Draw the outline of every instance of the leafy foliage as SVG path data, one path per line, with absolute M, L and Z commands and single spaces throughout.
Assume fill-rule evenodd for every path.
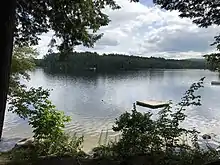
M 85 46 L 93 46 L 94 42 L 101 38 L 102 34 L 97 34 L 97 32 L 101 26 L 107 25 L 110 21 L 107 15 L 103 11 L 104 7 L 108 7 L 112 9 L 119 9 L 120 7 L 116 4 L 114 0 L 99 0 L 95 1 L 91 0 L 82 1 L 60 0 L 53 1 L 49 0 L 40 1 L 34 0 L 35 1 L 23 0 L 17 0 L 16 13 L 16 18 L 15 25 L 16 23 L 15 35 L 15 43 L 19 45 L 37 45 L 39 39 L 38 35 L 49 31 L 50 30 L 54 31 L 54 36 L 51 40 L 50 46 L 52 46 L 57 45 L 60 50 L 69 51 L 67 50 L 72 50 L 74 46 L 82 44 Z M 58 46 L 56 40 L 56 38 L 60 38 L 62 43 Z
M 16 93 L 10 101 L 9 104 L 10 104 L 9 111 L 11 111 L 14 113 L 18 114 L 21 118 L 28 119 L 29 123 L 32 127 L 33 129 L 34 137 L 39 140 L 42 139 L 49 139 L 53 140 L 55 138 L 59 138 L 63 133 L 64 123 L 70 121 L 69 117 L 65 116 L 63 112 L 55 110 L 55 106 L 48 100 L 49 95 L 49 91 L 47 90 L 43 90 L 41 87 L 37 89 L 33 88 L 29 90 L 22 89 Z
M 35 63 L 34 59 L 38 56 L 38 52 L 34 49 L 30 47 L 21 47 L 15 46 L 13 52 L 11 68 L 10 80 L 9 89 L 9 95 L 10 95 L 14 92 L 16 92 L 17 88 L 21 87 L 22 86 L 20 82 L 20 78 L 22 78 L 26 80 L 29 80 L 30 77 L 29 76 L 28 71 L 32 71 L 35 67 Z
M 207 60 L 208 64 L 208 68 L 213 71 L 217 71 L 220 72 L 220 54 L 216 53 L 213 54 L 205 55 L 205 57 Z
M 193 132 L 180 127 L 180 123 L 184 120 L 186 116 L 184 112 L 188 106 L 195 105 L 200 105 L 200 96 L 194 95 L 194 92 L 201 88 L 203 83 L 203 78 L 198 83 L 194 83 L 190 88 L 185 94 L 182 99 L 182 100 L 177 106 L 174 111 L 171 106 L 168 106 L 158 112 L 158 117 L 157 121 L 152 119 L 152 113 L 148 112 L 143 114 L 137 111 L 135 105 L 131 113 L 126 112 L 125 114 L 121 115 L 119 119 L 115 121 L 116 126 L 112 127 L 114 131 L 122 131 L 122 137 L 116 146 L 118 147 L 121 156 L 125 157 L 139 154 L 144 153 L 148 153 L 152 151 L 157 151 L 174 152 L 177 148 L 186 149 L 190 147 L 185 144 L 181 144 L 179 140 L 181 137 Z
M 34 58 L 36 57 L 37 53 L 36 51 L 29 47 L 19 47 L 15 46 L 12 62 L 12 68 L 11 81 L 10 88 L 11 90 L 8 101 L 9 105 L 9 111 L 18 114 L 21 118 L 29 120 L 29 124 L 33 126 L 34 137 L 39 140 L 40 139 L 49 139 L 53 140 L 55 138 L 59 138 L 63 133 L 64 123 L 70 121 L 69 117 L 65 116 L 63 112 L 55 110 L 55 106 L 48 100 L 49 94 L 49 90 L 45 90 L 41 87 L 37 88 L 33 88 L 27 89 L 27 87 L 20 83 L 20 78 L 25 78 L 23 79 L 29 80 L 29 75 L 27 72 L 35 68 Z
M 94 158 L 106 158 L 115 159 L 117 155 L 116 156 L 116 152 L 112 149 L 112 145 L 114 145 L 113 142 L 112 144 L 102 145 L 99 146 L 92 149 L 93 157 Z
M 32 162 L 32 163 L 40 158 L 55 156 L 58 157 L 62 157 L 73 156 L 78 158 L 83 158 L 87 156 L 82 150 L 83 137 L 77 137 L 75 134 L 74 136 L 67 134 L 63 134 L 63 135 L 56 139 L 56 141 L 53 141 L 46 139 L 39 141 L 34 141 L 33 145 L 32 145 L 25 147 L 21 147 L 12 149 L 7 155 L 9 159 L 16 162 L 21 161 L 28 161 Z
M 76 156 L 81 155 L 79 154 L 84 152 L 80 149 L 82 149 L 83 137 L 77 137 L 76 134 L 74 135 L 73 136 L 65 133 L 60 136 L 52 143 L 51 144 L 51 140 L 45 140 L 38 142 L 37 149 L 37 153 L 42 156 Z
M 87 71 L 92 68 L 96 68 L 96 72 L 106 72 L 117 71 L 132 70 L 136 70 L 150 68 L 165 68 L 169 69 L 173 68 L 177 69 L 190 68 L 197 68 L 201 69 L 205 68 L 205 60 L 198 61 L 188 60 L 174 60 L 170 59 L 158 58 L 153 57 L 149 58 L 134 56 L 129 56 L 117 54 L 107 54 L 109 55 L 103 54 L 102 56 L 96 53 L 88 52 L 75 52 L 68 55 L 68 60 L 64 61 L 59 61 L 59 54 L 49 54 L 45 56 L 43 60 L 40 60 L 40 66 L 43 66 L 47 70 L 54 72 L 70 72 Z
M 78 138 L 75 136 L 72 137 L 64 133 L 65 123 L 70 121 L 70 117 L 64 115 L 62 111 L 55 110 L 55 106 L 48 100 L 49 94 L 49 90 L 43 90 L 41 87 L 37 89 L 33 88 L 29 90 L 23 89 L 16 93 L 10 101 L 9 103 L 10 105 L 9 111 L 17 114 L 24 119 L 28 119 L 29 124 L 32 126 L 37 148 L 39 150 L 35 151 L 40 155 L 44 154 L 45 155 L 49 155 L 53 154 L 56 155 L 69 154 L 73 154 L 77 153 L 79 148 L 83 141 L 82 137 Z
M 19 74 L 23 75 L 23 78 L 25 78 L 29 77 L 26 72 L 31 70 L 34 69 L 35 65 L 34 60 L 38 55 L 38 52 L 34 49 L 30 47 L 21 47 L 15 46 L 13 50 L 12 62 L 11 69 L 11 73 L 14 74 Z
M 83 137 L 77 137 L 75 134 L 74 136 L 64 133 L 65 123 L 70 121 L 70 116 L 65 116 L 63 112 L 56 110 L 54 105 L 48 100 L 49 94 L 49 90 L 45 90 L 40 87 L 36 89 L 31 87 L 28 91 L 25 87 L 23 87 L 13 95 L 9 102 L 10 108 L 9 106 L 9 110 L 17 114 L 22 118 L 28 120 L 30 126 L 32 126 L 33 132 L 34 141 L 33 146 L 24 149 L 22 148 L 15 148 L 12 152 L 11 159 L 15 160 L 16 159 L 20 160 L 24 159 L 25 160 L 29 159 L 31 160 L 36 159 L 42 156 L 77 156 L 78 153 L 82 153 L 81 149 L 83 141 Z
M 49 98 L 49 90 L 45 90 L 41 87 L 37 88 L 32 88 L 28 89 L 25 85 L 21 84 L 20 79 L 22 78 L 29 81 L 29 76 L 28 71 L 31 71 L 35 66 L 34 59 L 38 53 L 30 47 L 19 47 L 15 46 L 12 62 L 12 69 L 10 87 L 10 92 L 8 98 L 9 109 L 8 110 L 18 115 L 22 118 L 28 121 L 29 125 L 31 125 L 33 130 L 34 140 L 34 144 L 26 148 L 16 148 L 12 151 L 10 155 L 11 159 L 18 160 L 36 159 L 40 156 L 45 156 L 54 155 L 58 156 L 65 155 L 75 155 L 81 151 L 81 146 L 83 141 L 83 137 L 71 136 L 64 132 L 65 123 L 70 121 L 70 116 L 65 116 L 63 112 L 55 109 L 55 107 L 48 98 Z
M 194 93 L 199 90 L 203 85 L 204 77 L 198 82 L 192 84 L 189 90 L 188 89 L 182 98 L 181 102 L 176 105 L 174 110 L 171 105 L 171 104 L 158 112 L 156 120 L 152 118 L 153 114 L 151 112 L 143 113 L 137 111 L 135 104 L 133 108 L 130 113 L 126 112 L 117 119 L 113 128 L 114 131 L 121 131 L 121 137 L 119 141 L 115 143 L 110 143 L 106 146 L 102 146 L 98 147 L 93 150 L 95 157 L 106 157 L 115 158 L 119 159 L 126 160 L 133 156 L 144 155 L 149 157 L 148 163 L 156 162 L 156 164 L 179 164 L 183 165 L 192 164 L 204 164 L 210 161 L 218 159 L 219 155 L 219 152 L 211 148 L 208 150 L 204 150 L 199 146 L 198 139 L 198 134 L 199 132 L 194 129 L 192 130 L 185 129 L 181 127 L 181 123 L 186 119 L 185 110 L 190 106 L 201 106 L 201 96 Z

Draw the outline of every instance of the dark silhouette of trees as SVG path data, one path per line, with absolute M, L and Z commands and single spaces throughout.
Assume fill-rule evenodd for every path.
M 206 68 L 205 59 L 197 60 L 177 60 L 160 58 L 152 57 L 148 58 L 144 57 L 115 54 L 108 54 L 100 55 L 96 53 L 90 52 L 74 52 L 67 55 L 67 60 L 60 61 L 59 58 L 60 54 L 47 54 L 44 58 L 40 60 L 36 60 L 37 65 L 43 67 L 52 72 L 77 72 L 85 71 L 108 72 L 118 71 L 139 70 L 152 68 L 165 69 L 202 69 Z

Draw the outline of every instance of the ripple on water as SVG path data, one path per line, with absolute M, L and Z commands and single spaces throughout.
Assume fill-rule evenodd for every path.
M 219 125 L 220 127 L 220 111 L 215 107 L 220 107 L 219 96 L 220 87 L 215 86 L 211 86 L 210 83 L 213 80 L 218 79 L 218 75 L 212 72 L 201 70 L 168 70 L 132 72 L 127 74 L 96 76 L 90 79 L 84 79 L 83 76 L 76 77 L 57 75 L 50 75 L 38 69 L 31 74 L 31 79 L 28 83 L 28 87 L 32 86 L 37 87 L 40 85 L 46 88 L 54 89 L 51 93 L 51 100 L 57 107 L 57 109 L 65 110 L 65 114 L 66 114 L 72 117 L 72 122 L 68 123 L 66 129 L 71 132 L 75 132 L 85 135 L 85 140 L 89 141 L 84 145 L 89 146 L 97 142 L 100 134 L 102 130 L 106 132 L 107 128 L 109 136 L 115 136 L 117 133 L 111 131 L 112 125 L 117 117 L 124 112 L 132 108 L 132 103 L 140 99 L 146 99 L 171 100 L 178 101 L 182 95 L 189 87 L 192 83 L 198 81 L 201 77 L 206 76 L 204 90 L 201 90 L 203 106 L 198 109 L 189 108 L 187 111 L 188 116 L 183 124 L 185 126 L 189 128 L 195 127 L 200 131 L 204 133 L 209 133 L 213 132 L 220 135 Z M 7 113 L 5 118 L 4 133 L 4 137 L 16 137 L 31 136 L 31 131 L 27 122 L 18 118 L 15 114 Z M 137 108 L 142 112 L 146 112 L 146 109 L 139 107 Z

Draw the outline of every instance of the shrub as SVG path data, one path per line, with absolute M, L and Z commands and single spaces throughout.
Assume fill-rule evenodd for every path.
M 77 137 L 76 135 L 72 136 L 64 132 L 65 123 L 70 121 L 70 116 L 65 116 L 63 112 L 56 110 L 54 105 L 48 100 L 49 94 L 49 90 L 45 90 L 41 88 L 31 88 L 28 90 L 24 87 L 18 89 L 8 103 L 10 104 L 9 110 L 17 114 L 22 118 L 28 120 L 29 125 L 31 125 L 33 129 L 34 137 L 34 147 L 22 149 L 15 149 L 13 152 L 15 156 L 20 154 L 20 159 L 26 159 L 26 157 L 30 158 L 42 156 L 52 156 L 50 155 L 61 156 L 67 155 L 72 156 L 77 156 L 78 152 L 82 153 L 81 149 L 83 141 L 83 137 Z M 29 153 L 33 151 L 34 155 Z
M 93 157 L 94 158 L 103 158 L 112 159 L 116 158 L 116 152 L 114 152 L 113 148 L 112 150 L 112 145 L 114 145 L 109 143 L 105 145 L 101 145 L 92 149 Z
M 28 72 L 35 68 L 34 58 L 39 54 L 33 49 L 29 47 L 15 47 L 13 54 L 12 62 L 10 79 L 8 101 L 9 107 L 9 111 L 15 113 L 25 120 L 28 120 L 29 125 L 31 125 L 33 131 L 34 137 L 34 141 L 33 145 L 27 147 L 17 148 L 13 149 L 9 154 L 11 158 L 17 159 L 33 159 L 40 156 L 57 155 L 72 155 L 79 154 L 84 155 L 81 150 L 81 146 L 83 141 L 83 137 L 70 136 L 70 135 L 64 133 L 65 123 L 70 121 L 70 117 L 65 115 L 62 111 L 58 111 L 48 98 L 49 98 L 49 90 L 44 90 L 42 87 L 38 88 L 32 88 L 28 89 L 20 80 L 23 79 L 28 81 L 30 78 Z
M 177 149 L 189 149 L 190 147 L 188 144 L 180 143 L 180 138 L 194 132 L 195 134 L 195 130 L 187 130 L 180 127 L 180 123 L 184 120 L 186 116 L 184 112 L 188 106 L 194 105 L 196 106 L 201 105 L 200 100 L 201 96 L 194 94 L 199 88 L 203 87 L 203 83 L 204 77 L 198 83 L 194 83 L 190 88 L 185 94 L 182 99 L 180 103 L 178 103 L 175 109 L 172 109 L 172 104 L 164 108 L 157 113 L 159 117 L 155 120 L 152 119 L 152 112 L 142 113 L 137 111 L 135 104 L 131 113 L 127 112 L 121 115 L 116 121 L 113 130 L 122 132 L 122 138 L 117 144 L 119 155 L 125 157 L 133 155 L 152 152 L 157 151 L 176 152 Z
M 28 119 L 29 124 L 32 126 L 35 140 L 39 140 L 42 139 L 55 140 L 61 136 L 63 135 L 63 129 L 65 126 L 65 122 L 69 122 L 70 121 L 70 117 L 64 115 L 64 113 L 55 109 L 55 106 L 48 100 L 49 94 L 49 90 L 45 90 L 40 87 L 36 89 L 31 87 L 28 91 L 26 88 L 22 88 L 18 91 L 16 93 L 10 100 L 9 105 L 10 103 L 9 111 L 11 111 L 14 113 L 18 114 L 21 118 L 26 119 Z
M 82 150 L 83 137 L 78 137 L 75 135 L 73 136 L 68 134 L 64 134 L 58 138 L 54 141 L 52 142 L 49 140 L 38 141 L 38 153 L 43 156 L 77 156 L 79 152 L 82 154 Z

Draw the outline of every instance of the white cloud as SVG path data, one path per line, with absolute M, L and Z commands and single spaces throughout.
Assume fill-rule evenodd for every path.
M 191 23 L 191 20 L 187 19 L 182 19 L 178 17 L 178 12 L 174 11 L 173 12 L 165 11 L 153 5 L 144 5 L 140 3 L 132 3 L 128 0 L 116 0 L 122 8 L 120 10 L 114 11 L 107 9 L 105 11 L 109 16 L 111 20 L 112 20 L 108 26 L 101 28 L 100 32 L 104 33 L 103 38 L 96 43 L 94 48 L 87 48 L 80 46 L 76 48 L 76 50 L 85 51 L 94 51 L 102 53 L 122 53 L 145 56 L 161 56 L 167 58 L 175 58 L 198 57 L 205 53 L 213 52 L 214 48 L 209 46 L 212 41 L 214 36 L 218 34 L 218 30 L 217 27 L 213 27 L 206 29 L 202 29 Z M 42 35 L 42 40 L 38 47 L 41 53 L 44 53 L 47 48 L 51 34 Z

